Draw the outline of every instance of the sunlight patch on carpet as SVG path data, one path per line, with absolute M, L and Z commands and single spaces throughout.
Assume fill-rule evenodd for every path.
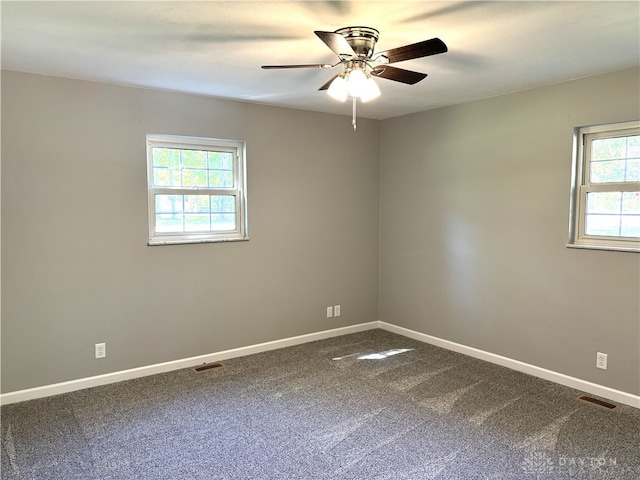
M 363 354 L 361 353 L 356 353 L 339 357 L 331 358 L 335 361 L 338 361 L 349 358 L 355 357 L 359 360 L 381 360 L 393 356 L 415 350 L 413 349 L 408 349 L 404 348 L 402 349 L 393 349 L 380 352 Z

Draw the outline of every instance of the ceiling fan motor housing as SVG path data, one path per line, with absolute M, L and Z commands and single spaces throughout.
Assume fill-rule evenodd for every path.
M 359 56 L 363 56 L 370 59 L 374 51 L 375 45 L 379 37 L 379 31 L 373 28 L 357 26 L 353 26 L 351 27 L 345 27 L 337 30 L 334 32 L 343 35 L 348 44 L 352 47 L 353 51 Z

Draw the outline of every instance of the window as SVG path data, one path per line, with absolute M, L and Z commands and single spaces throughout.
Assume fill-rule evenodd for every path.
M 640 252 L 640 120 L 624 123 L 577 128 L 574 137 L 574 162 L 572 178 L 571 217 L 569 246 L 576 247 L 634 251 Z
M 162 135 L 147 135 L 149 227 L 149 245 L 247 240 L 246 210 L 245 142 L 203 138 Z

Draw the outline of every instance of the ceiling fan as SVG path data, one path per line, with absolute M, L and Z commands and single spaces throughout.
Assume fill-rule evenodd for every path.
M 328 69 L 341 65 L 345 68 L 320 87 L 319 91 L 327 90 L 330 96 L 344 102 L 349 95 L 353 98 L 353 125 L 356 129 L 355 116 L 356 99 L 366 102 L 380 95 L 380 91 L 372 77 L 377 77 L 412 85 L 424 79 L 427 74 L 399 68 L 389 65 L 394 63 L 448 52 L 446 44 L 438 38 L 434 38 L 416 43 L 380 52 L 374 53 L 375 45 L 379 38 L 379 31 L 371 27 L 353 26 L 338 29 L 334 32 L 320 31 L 313 32 L 338 56 L 338 62 L 334 64 L 302 64 L 280 65 L 263 65 L 263 69 L 319 68 Z

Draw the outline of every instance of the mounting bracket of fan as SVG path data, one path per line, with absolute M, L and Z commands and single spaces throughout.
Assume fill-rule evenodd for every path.
M 379 38 L 379 30 L 370 27 L 356 26 L 339 28 L 334 33 L 342 35 L 353 51 L 356 55 L 371 58 L 375 48 L 376 43 Z

